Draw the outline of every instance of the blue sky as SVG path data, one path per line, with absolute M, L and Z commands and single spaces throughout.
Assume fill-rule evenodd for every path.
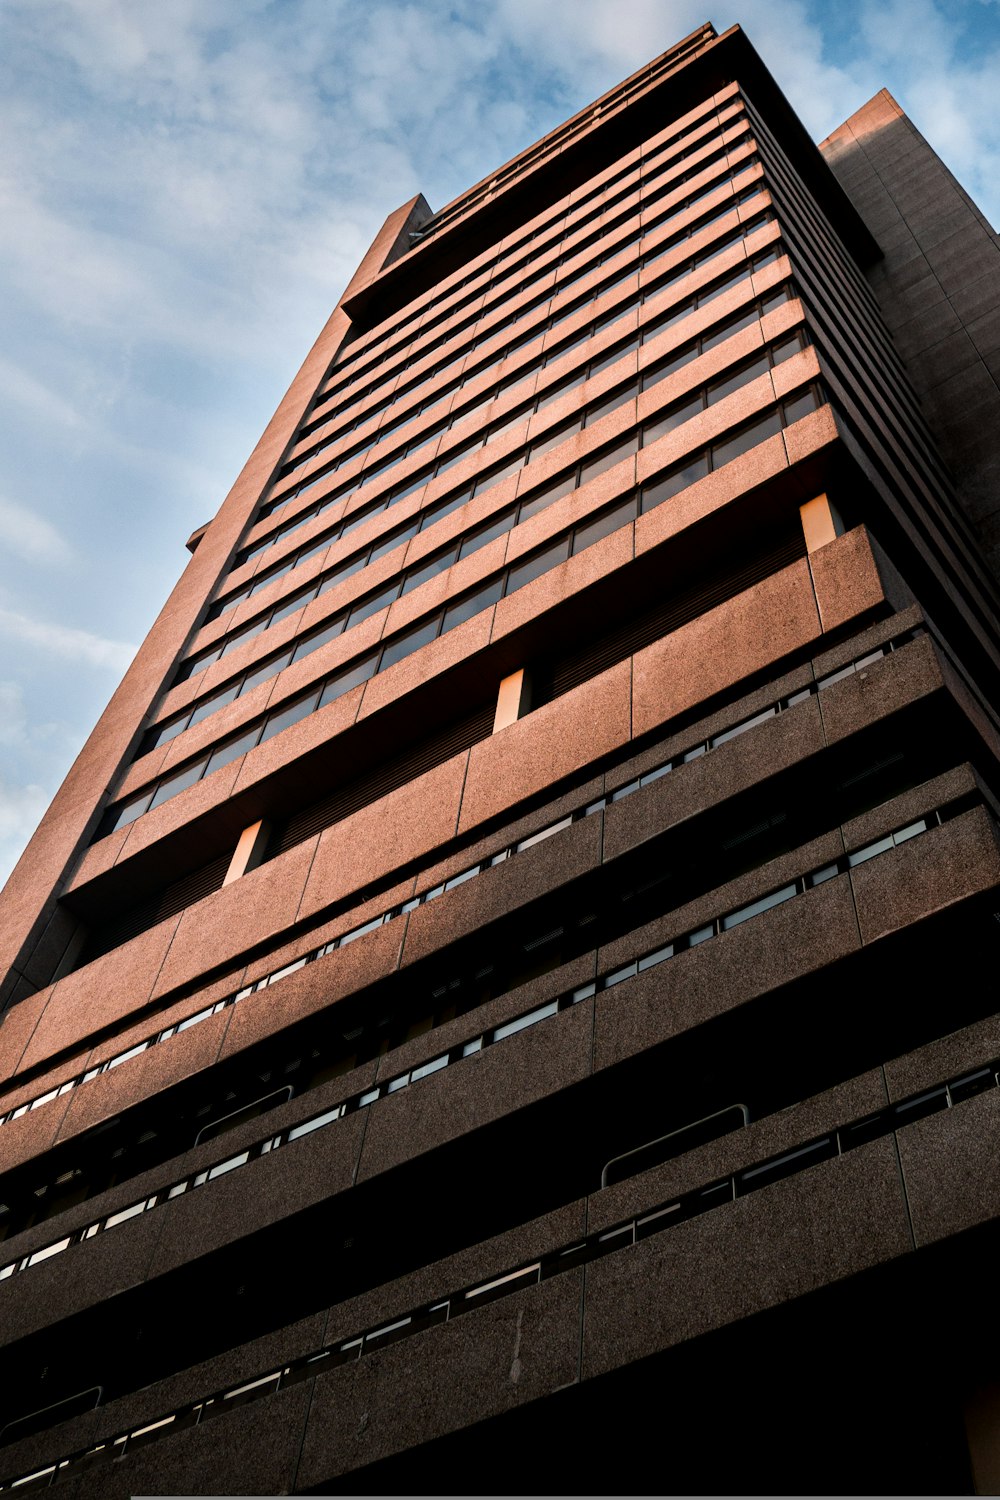
M 0 0 L 0 323 L 0 880 L 5 878 L 187 560 L 183 540 L 216 510 L 386 213 L 419 190 L 435 209 L 704 21 L 742 24 L 817 140 L 885 85 L 893 92 L 995 224 L 1000 216 L 1000 5 L 994 0 L 745 1 L 712 7 L 701 0 L 60 0 Z

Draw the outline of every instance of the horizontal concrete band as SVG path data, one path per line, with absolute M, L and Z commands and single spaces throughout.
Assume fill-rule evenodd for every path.
M 796 1144 L 612 1226 L 548 1252 L 527 1265 L 520 1264 L 483 1282 L 466 1286 L 375 1327 L 369 1327 L 229 1389 L 220 1390 L 133 1429 L 56 1460 L 41 1469 L 0 1482 L 0 1491 L 14 1489 L 33 1481 L 54 1483 L 66 1474 L 121 1457 L 129 1450 L 219 1415 L 347 1363 L 532 1286 L 618 1252 L 694 1218 L 890 1135 L 928 1116 L 952 1108 L 1000 1086 L 1000 1056 L 995 1056 L 957 1077 L 948 1078 L 888 1106 Z M 0 1436 L 9 1443 L 18 1437 L 14 1422 Z
M 183 1032 L 254 993 L 275 984 L 307 963 L 320 959 L 455 888 L 558 833 L 572 822 L 601 812 L 606 806 L 619 802 L 677 767 L 723 744 L 760 723 L 861 670 L 926 634 L 926 627 L 920 625 L 907 630 L 794 693 L 703 740 L 694 741 L 689 748 L 644 772 L 641 776 L 482 861 L 398 905 L 392 907 L 334 939 L 315 948 L 208 1007 L 88 1069 L 22 1103 L 0 1115 L 0 1126 L 19 1118 Z M 135 1011 L 128 1018 L 134 1025 Z

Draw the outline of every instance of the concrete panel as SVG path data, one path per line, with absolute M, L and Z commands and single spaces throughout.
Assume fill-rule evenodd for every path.
M 593 1004 L 587 1000 L 553 1018 L 504 1040 L 381 1101 L 371 1108 L 358 1176 L 360 1182 L 563 1089 L 589 1075 L 593 1027 Z
M 754 727 L 703 756 L 679 766 L 670 773 L 609 807 L 605 813 L 604 860 L 609 860 L 659 834 L 818 753 L 824 745 L 822 720 L 817 699 L 813 697 L 775 718 Z
M 339 1474 L 541 1398 L 578 1378 L 580 1305 L 583 1281 L 581 1272 L 572 1272 L 512 1295 L 363 1359 L 317 1379 L 297 1480 L 298 1488 L 329 1482 Z
M 630 730 L 629 700 L 631 664 L 627 659 L 472 748 L 459 825 L 460 833 L 513 808 L 517 804 L 628 741 Z
M 295 918 L 316 850 L 316 841 L 311 839 L 293 848 L 184 910 L 154 988 L 155 995 L 164 995 L 219 965 L 229 963 L 261 942 L 280 934 Z
M 828 633 L 860 615 L 885 604 L 887 597 L 867 529 L 863 527 L 857 527 L 810 554 L 809 559 L 824 634 Z M 894 607 L 900 608 L 909 603 L 909 599 L 896 602 Z
M 230 1056 L 310 1015 L 314 1014 L 357 992 L 393 971 L 397 966 L 405 930 L 405 920 L 398 920 L 381 927 L 246 998 L 236 1006 L 221 1052 L 223 1058 Z
M 997 1217 L 1000 1212 L 1000 1090 L 991 1091 L 909 1125 L 897 1133 L 900 1158 L 917 1246 L 930 1244 Z
M 62 1141 L 81 1133 L 171 1086 L 209 1067 L 215 1062 L 232 1013 L 225 1010 L 141 1055 L 75 1089 L 68 1097 L 69 1105 L 57 1135 L 57 1140 Z M 156 1022 L 150 1021 L 149 1030 L 155 1030 Z
M 77 1500 L 130 1500 L 135 1495 L 176 1494 L 259 1495 L 289 1493 L 313 1389 L 307 1381 L 191 1428 L 183 1429 L 110 1464 L 83 1474 Z
M 594 1069 L 610 1066 L 752 1000 L 759 995 L 835 961 L 858 949 L 859 941 L 849 882 L 842 876 L 766 912 L 597 996 L 595 1018 Z
M 364 1112 L 351 1114 L 270 1154 L 254 1160 L 232 1173 L 156 1208 L 150 1214 L 161 1221 L 161 1232 L 149 1272 L 150 1277 L 158 1276 L 230 1244 L 351 1187 L 366 1122 Z M 226 1141 L 216 1144 L 217 1156 L 225 1156 Z
M 586 1267 L 583 1377 L 597 1375 L 789 1300 L 908 1252 L 910 1243 L 893 1142 L 880 1140 L 691 1220 Z
M 154 1209 L 117 1229 L 80 1244 L 71 1246 L 58 1256 L 0 1284 L 0 1345 L 9 1345 L 41 1329 L 48 1328 L 82 1310 L 96 1305 L 144 1282 L 155 1245 L 163 1227 L 163 1209 Z
M 22 1068 L 30 1067 L 59 1051 L 77 1044 L 96 1031 L 130 1015 L 149 1000 L 180 919 L 173 916 L 76 971 L 54 985 L 49 1000 L 21 1060 Z
M 818 637 L 821 628 L 807 560 L 801 559 L 727 602 L 709 611 L 636 654 L 634 661 L 633 704 L 633 733 L 638 737 Z
M 827 743 L 834 744 L 895 713 L 912 703 L 942 690 L 944 682 L 936 650 L 929 637 L 924 637 L 830 686 L 818 696 Z M 851 652 L 852 656 L 864 654 L 861 645 Z
M 594 816 L 577 822 L 535 848 L 527 850 L 413 912 L 408 922 L 402 964 L 410 964 L 528 904 L 601 864 L 601 819 Z
M 981 891 L 1000 884 L 1000 857 L 994 825 L 984 809 L 977 808 L 850 871 L 863 943 L 867 944 Z
M 876 1069 L 733 1131 L 727 1135 L 591 1195 L 588 1201 L 587 1233 L 598 1232 L 747 1167 L 884 1107 L 888 1101 L 880 1070 Z
M 298 913 L 300 919 L 308 917 L 435 849 L 455 834 L 468 754 L 464 751 L 323 831 Z
M 884 1069 L 890 1100 L 899 1100 L 949 1078 L 954 1079 L 977 1068 L 995 1057 L 1000 1057 L 1000 1015 L 993 1015 L 947 1035 L 885 1064 Z

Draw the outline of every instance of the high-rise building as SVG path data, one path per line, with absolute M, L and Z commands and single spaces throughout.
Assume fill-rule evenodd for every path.
M 2 905 L 0 1360 L 0 1491 L 51 1487 L 75 1500 L 149 1493 L 507 1492 L 968 1492 L 1000 1481 L 1000 1363 L 994 1278 L 1000 1242 L 998 599 L 1000 251 L 985 221 L 889 96 L 882 93 L 817 150 L 740 29 L 705 26 L 436 214 L 419 197 L 390 215 L 217 516 L 190 539 L 191 561 L 7 886 Z

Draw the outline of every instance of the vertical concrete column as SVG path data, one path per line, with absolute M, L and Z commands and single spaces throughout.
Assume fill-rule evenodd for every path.
M 839 515 L 826 494 L 820 494 L 800 506 L 800 515 L 806 542 L 807 552 L 811 553 L 826 545 L 844 533 L 844 527 Z
M 495 733 L 522 718 L 531 710 L 531 682 L 530 673 L 523 668 L 503 679 L 500 685 L 493 729 Z
M 223 886 L 230 884 L 258 866 L 262 861 L 271 829 L 268 821 L 260 820 L 243 830 L 223 882 Z

